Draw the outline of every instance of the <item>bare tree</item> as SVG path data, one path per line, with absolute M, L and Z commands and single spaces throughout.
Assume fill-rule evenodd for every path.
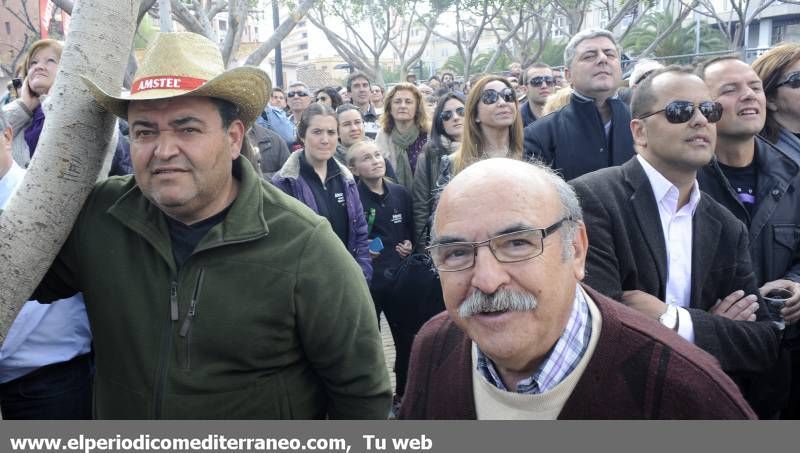
M 699 1 L 700 0 L 694 0 L 690 5 L 681 4 L 681 11 L 678 16 L 672 24 L 664 30 L 651 42 L 649 46 L 642 51 L 639 55 L 639 57 L 645 57 L 650 55 L 653 50 L 657 48 L 659 44 L 677 29 L 681 27 L 684 20 L 696 7 Z
M 316 0 L 301 0 L 294 8 L 286 18 L 273 33 L 274 34 L 263 43 L 254 51 L 250 55 L 245 62 L 246 65 L 259 65 L 268 55 L 276 47 L 307 14 L 309 10 L 314 4 Z
M 727 0 L 725 5 L 729 7 L 730 11 L 719 11 L 711 0 L 699 0 L 690 4 L 685 0 L 681 0 L 683 5 L 690 8 L 694 11 L 715 21 L 719 30 L 724 34 L 730 43 L 732 50 L 740 50 L 746 46 L 745 36 L 752 22 L 767 8 L 773 4 L 776 0 Z M 796 1 L 789 0 L 782 3 L 800 3 Z
M 558 14 L 563 16 L 566 18 L 568 27 L 568 36 L 571 36 L 580 31 L 587 11 L 592 4 L 592 0 L 551 0 L 551 6 Z
M 502 0 L 453 0 L 448 12 L 455 16 L 456 36 L 445 35 L 433 29 L 433 34 L 455 46 L 464 64 L 464 76 L 465 80 L 470 76 L 471 67 L 476 56 L 476 50 L 479 40 L 489 24 L 493 22 L 500 14 L 501 8 L 496 8 L 497 4 L 502 4 Z
M 342 0 L 335 2 L 321 2 L 309 11 L 308 19 L 324 33 L 329 42 L 341 57 L 378 84 L 384 85 L 381 57 L 389 45 L 399 21 L 398 6 L 403 2 L 394 0 Z
M 119 86 L 122 80 L 125 64 L 136 27 L 136 13 L 139 9 L 139 0 L 80 0 L 73 15 L 71 30 L 60 61 L 58 74 L 47 105 L 47 118 L 34 156 L 21 186 L 0 217 L 0 261 L 6 264 L 0 270 L 0 343 L 4 340 L 8 330 L 19 311 L 47 270 L 67 236 L 99 173 L 111 143 L 116 121 L 115 117 L 99 108 L 80 79 L 81 75 L 89 77 L 106 87 Z
M 549 38 L 552 20 L 552 9 L 546 7 L 550 4 L 548 0 L 520 0 L 492 6 L 500 9 L 493 24 L 488 27 L 496 37 L 498 45 L 484 68 L 484 72 L 489 72 L 503 51 L 506 52 L 515 61 L 526 67 L 536 61 Z M 549 17 L 544 16 L 549 13 Z
M 423 1 L 419 0 L 411 0 L 406 3 L 403 9 L 396 12 L 404 18 L 397 26 L 389 42 L 396 54 L 400 63 L 400 80 L 404 80 L 410 68 L 420 60 L 426 48 L 432 34 L 432 30 L 437 21 L 437 16 L 436 11 L 423 12 Z M 411 47 L 412 35 L 417 26 L 425 28 L 425 36 L 416 48 Z M 404 19 L 409 15 L 408 19 Z M 413 49 L 413 53 L 409 54 Z

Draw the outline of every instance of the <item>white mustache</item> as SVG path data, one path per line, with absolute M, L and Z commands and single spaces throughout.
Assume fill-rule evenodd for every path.
M 467 318 L 476 314 L 506 311 L 529 311 L 533 310 L 537 307 L 538 303 L 535 296 L 527 292 L 506 288 L 502 288 L 491 294 L 487 294 L 477 290 L 467 297 L 458 309 L 459 315 L 463 318 Z

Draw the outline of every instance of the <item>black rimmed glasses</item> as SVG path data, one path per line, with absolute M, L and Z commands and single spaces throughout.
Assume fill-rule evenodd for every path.
M 668 122 L 675 124 L 687 123 L 694 115 L 696 109 L 699 109 L 700 113 L 711 123 L 719 122 L 723 111 L 723 106 L 719 102 L 707 101 L 703 101 L 698 104 L 688 101 L 677 100 L 669 103 L 663 109 L 639 116 L 638 119 L 644 119 L 657 114 L 663 112 Z
M 796 72 L 789 74 L 785 80 L 776 85 L 776 89 L 782 86 L 787 86 L 793 89 L 800 88 L 800 72 Z
M 535 76 L 528 81 L 528 85 L 535 87 L 540 87 L 543 83 L 550 87 L 555 86 L 556 82 L 555 78 L 551 76 Z
M 525 229 L 496 236 L 480 242 L 452 242 L 433 245 L 426 249 L 429 253 L 437 270 L 444 272 L 454 272 L 468 269 L 474 266 L 478 247 L 487 246 L 498 261 L 502 263 L 513 263 L 528 260 L 543 254 L 544 239 L 555 232 L 566 222 L 574 220 L 566 216 L 549 227 L 538 229 Z
M 482 92 L 481 97 L 482 102 L 487 105 L 491 105 L 496 103 L 501 98 L 508 103 L 513 103 L 516 97 L 514 90 L 510 88 L 506 88 L 500 91 L 492 89 L 486 89 Z
M 465 109 L 462 105 L 462 107 L 458 107 L 452 110 L 445 110 L 440 113 L 440 117 L 444 123 L 445 122 L 451 120 L 456 114 L 460 117 L 463 118 L 465 114 Z

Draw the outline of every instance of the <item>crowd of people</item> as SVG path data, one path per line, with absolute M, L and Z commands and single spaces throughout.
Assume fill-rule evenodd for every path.
M 277 88 L 263 71 L 249 66 L 225 70 L 216 44 L 193 33 L 159 33 L 142 60 L 130 90 L 112 94 L 85 80 L 95 102 L 121 119 L 114 153 L 53 265 L 15 321 L 0 351 L 0 408 L 5 419 L 104 418 L 378 418 L 523 419 L 588 418 L 800 418 L 800 136 L 800 44 L 778 44 L 749 64 L 732 54 L 685 67 L 641 59 L 623 81 L 619 46 L 609 31 L 588 28 L 571 37 L 564 51 L 564 71 L 544 64 L 513 65 L 505 75 L 480 74 L 460 85 L 449 71 L 420 82 L 414 77 L 385 89 L 360 72 L 352 73 L 342 87 L 311 87 L 299 80 Z M 31 45 L 19 75 L 23 83 L 0 114 L 0 208 L 13 196 L 34 154 L 61 54 L 61 43 L 44 39 Z M 434 284 L 437 297 L 413 301 L 397 277 L 422 256 L 426 272 L 406 286 Z M 396 387 L 391 389 L 378 326 L 383 313 L 394 338 Z M 136 83 L 154 76 L 174 79 L 175 91 Z

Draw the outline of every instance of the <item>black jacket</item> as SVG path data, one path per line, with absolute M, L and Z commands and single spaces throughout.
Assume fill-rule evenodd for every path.
M 725 207 L 749 228 L 750 251 L 754 269 L 759 285 L 782 278 L 800 282 L 800 192 L 800 167 L 786 154 L 759 137 L 756 137 L 756 169 L 757 173 L 756 204 L 752 217 L 738 199 L 734 190 L 723 173 L 716 159 L 698 173 L 698 180 L 701 189 Z
M 540 160 L 560 172 L 564 179 L 569 180 L 599 169 L 622 164 L 634 156 L 633 141 L 630 129 L 631 116 L 628 107 L 616 98 L 606 100 L 612 111 L 612 123 L 610 137 L 606 137 L 604 125 L 593 100 L 573 92 L 570 103 L 560 110 L 537 120 L 524 129 L 524 149 L 526 157 Z
M 526 127 L 538 119 L 530 107 L 529 101 L 524 101 L 520 106 L 520 111 L 523 122 L 523 126 Z
M 657 204 L 649 181 L 638 159 L 632 159 L 622 166 L 605 169 L 586 175 L 571 182 L 580 198 L 589 239 L 589 248 L 585 283 L 613 299 L 621 300 L 622 292 L 628 290 L 640 290 L 664 300 L 666 291 L 667 269 L 667 253 Z M 690 312 L 694 329 L 695 344 L 716 357 L 725 371 L 736 378 L 766 371 L 775 363 L 778 351 L 778 332 L 771 322 L 764 303 L 759 304 L 756 322 L 734 321 L 707 312 L 718 300 L 741 288 L 748 294 L 758 294 L 757 284 L 750 262 L 746 228 L 728 210 L 703 193 L 693 217 L 693 240 Z
M 398 266 L 402 259 L 395 249 L 397 244 L 406 240 L 415 241 L 411 197 L 405 186 L 384 181 L 384 194 L 376 194 L 369 189 L 364 182 L 360 181 L 357 186 L 364 212 L 368 222 L 368 237 L 370 241 L 379 236 L 384 246 L 380 254 L 372 260 L 373 272 L 373 277 L 370 287 L 374 288 L 387 284 L 384 271 L 389 268 Z M 370 211 L 374 209 L 375 215 L 371 228 L 369 225 Z

